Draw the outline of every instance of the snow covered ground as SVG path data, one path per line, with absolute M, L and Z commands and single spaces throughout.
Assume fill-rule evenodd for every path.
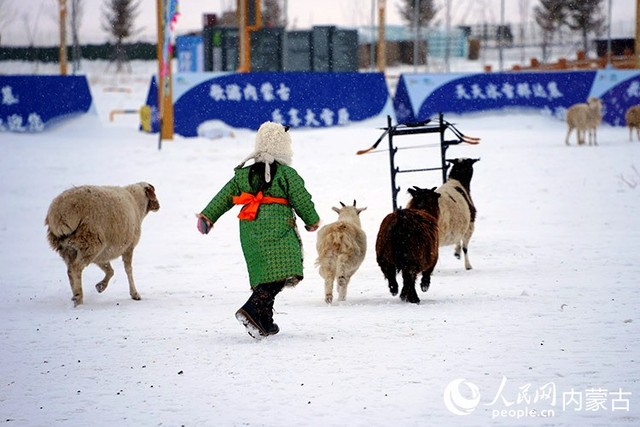
M 302 231 L 305 253 L 305 281 L 277 297 L 275 318 L 282 332 L 259 342 L 251 339 L 233 316 L 249 295 L 247 275 L 239 243 L 235 209 L 223 217 L 207 237 L 196 232 L 194 216 L 230 177 L 234 166 L 252 151 L 254 133 L 240 129 L 232 139 L 175 138 L 158 150 L 156 136 L 139 133 L 135 116 L 118 116 L 110 123 L 107 115 L 113 108 L 138 108 L 144 101 L 149 77 L 135 72 L 124 77 L 90 75 L 98 115 L 68 121 L 39 135 L 0 135 L 0 421 L 9 426 L 69 425 L 363 426 L 488 425 L 603 426 L 640 424 L 640 302 L 638 253 L 640 238 L 640 142 L 629 143 L 626 128 L 601 127 L 598 147 L 564 146 L 565 124 L 554 119 L 520 113 L 447 118 L 467 134 L 482 137 L 481 145 L 450 147 L 448 157 L 479 157 L 471 189 L 478 211 L 476 230 L 470 245 L 471 272 L 452 256 L 453 247 L 442 248 L 431 286 L 419 305 L 406 304 L 391 295 L 375 261 L 374 245 L 380 221 L 391 209 L 388 157 L 383 143 L 377 152 L 357 157 L 354 152 L 372 145 L 385 121 L 324 130 L 293 130 L 294 165 L 304 178 L 325 224 L 337 218 L 330 207 L 357 199 L 369 244 L 367 257 L 350 284 L 346 303 L 324 304 L 322 280 L 314 266 L 316 234 Z M 74 309 L 64 263 L 47 245 L 43 222 L 50 200 L 66 188 L 83 184 L 123 185 L 144 180 L 154 184 L 162 209 L 148 215 L 134 258 L 134 276 L 143 300 L 131 301 L 121 261 L 114 261 L 115 276 L 106 292 L 98 295 L 92 287 L 103 275 L 95 265 L 84 270 L 85 304 Z M 399 138 L 399 143 L 415 147 L 397 154 L 402 167 L 421 167 L 439 162 L 435 136 Z M 408 185 L 439 186 L 439 173 L 403 176 L 400 205 L 406 204 Z M 126 87 L 129 92 L 105 91 L 104 87 Z

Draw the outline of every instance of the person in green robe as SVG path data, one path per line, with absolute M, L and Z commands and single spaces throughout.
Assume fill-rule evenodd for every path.
M 293 286 L 303 279 L 303 260 L 302 245 L 296 223 L 296 215 L 303 221 L 308 231 L 316 231 L 320 221 L 310 194 L 305 187 L 304 181 L 294 168 L 290 166 L 292 158 L 291 138 L 287 127 L 277 123 L 267 122 L 261 125 L 257 133 L 254 152 L 235 168 L 234 175 L 213 198 L 198 216 L 198 230 L 206 235 L 221 216 L 236 205 L 243 205 L 238 216 L 241 245 L 247 266 L 252 293 L 248 300 L 236 313 L 236 319 L 242 323 L 253 338 L 259 339 L 279 333 L 279 326 L 273 322 L 273 306 L 276 295 L 286 286 Z M 247 167 L 243 165 L 252 158 L 255 162 Z

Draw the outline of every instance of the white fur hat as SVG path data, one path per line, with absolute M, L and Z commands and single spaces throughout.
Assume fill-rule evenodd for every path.
M 269 165 L 275 161 L 286 165 L 290 165 L 292 160 L 292 154 L 291 139 L 289 133 L 287 132 L 289 128 L 278 123 L 270 122 L 265 122 L 259 127 L 256 137 L 254 152 L 246 158 L 243 161 L 238 167 L 243 167 L 246 162 L 252 159 L 257 163 L 261 162 L 265 163 L 265 181 L 270 182 L 271 178 Z

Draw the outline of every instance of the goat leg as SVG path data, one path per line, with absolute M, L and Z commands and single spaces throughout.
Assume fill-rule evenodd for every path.
M 333 300 L 333 277 L 328 275 L 325 279 L 325 301 L 327 304 L 331 304 Z
M 418 296 L 415 288 L 416 274 L 405 270 L 402 272 L 403 282 L 403 287 L 400 296 L 401 300 L 417 304 L 420 302 L 420 298 Z
M 454 255 L 456 259 L 461 259 L 461 244 L 459 241 L 455 246 Z
M 384 267 L 380 266 L 384 275 L 388 282 L 389 289 L 392 296 L 396 296 L 398 293 L 398 284 L 396 278 L 396 274 L 395 267 L 391 266 L 391 267 L 388 266 Z
M 430 273 L 424 272 L 422 273 L 421 282 L 421 289 L 423 292 L 427 292 L 430 286 Z
M 337 280 L 338 300 L 341 301 L 346 301 L 347 286 L 349 282 L 350 278 L 351 277 L 343 276 L 339 276 Z

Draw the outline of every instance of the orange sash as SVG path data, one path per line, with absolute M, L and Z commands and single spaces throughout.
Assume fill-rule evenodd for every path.
M 232 200 L 234 204 L 240 205 L 244 205 L 239 214 L 238 213 L 238 218 L 242 220 L 254 220 L 257 214 L 260 205 L 263 204 L 273 204 L 272 203 L 288 205 L 288 199 L 268 196 L 264 196 L 260 190 L 255 196 L 249 193 L 244 192 L 239 196 L 234 196 Z

